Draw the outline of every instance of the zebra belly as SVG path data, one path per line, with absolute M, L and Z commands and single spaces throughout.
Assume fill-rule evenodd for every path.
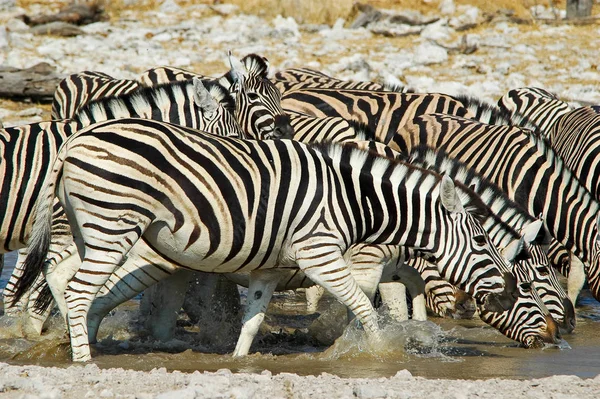
M 256 253 L 252 254 L 252 236 L 245 239 L 240 247 L 234 253 L 230 244 L 226 243 L 228 234 L 221 235 L 220 240 L 216 249 L 212 248 L 207 226 L 199 226 L 200 232 L 198 238 L 192 243 L 190 239 L 190 231 L 194 230 L 194 226 L 185 226 L 176 232 L 172 232 L 169 226 L 163 223 L 154 223 L 145 231 L 144 236 L 148 243 L 159 255 L 181 267 L 205 272 L 226 273 L 231 273 L 243 271 L 250 271 L 258 267 L 265 269 L 279 267 L 293 267 L 290 262 L 281 260 L 289 257 L 280 254 L 289 254 L 291 248 L 284 246 L 280 235 L 269 252 L 265 251 L 268 245 L 261 245 Z

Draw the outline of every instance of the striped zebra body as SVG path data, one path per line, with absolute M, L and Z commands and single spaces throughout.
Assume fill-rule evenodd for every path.
M 544 89 L 533 87 L 525 87 L 511 90 L 498 101 L 498 106 L 511 114 L 524 117 L 532 123 L 538 126 L 540 132 L 547 137 L 558 117 L 573 110 L 567 103 L 562 101 L 554 94 Z
M 71 133 L 72 129 L 70 121 L 55 121 L 51 122 L 40 122 L 18 127 L 11 127 L 0 130 L 0 152 L 1 156 L 0 179 L 0 202 L 4 207 L 0 213 L 1 249 L 0 253 L 5 253 L 25 247 L 30 235 L 31 229 L 35 215 L 35 202 L 43 185 L 44 180 L 49 172 L 49 167 L 62 144 Z
M 282 106 L 286 111 L 297 112 L 321 118 L 326 117 L 338 117 L 350 120 L 355 120 L 365 124 L 374 132 L 377 140 L 384 143 L 389 142 L 398 130 L 415 116 L 427 113 L 444 113 L 468 117 L 473 116 L 461 103 L 449 96 L 438 94 L 419 94 L 352 90 L 320 89 L 315 88 L 284 93 L 282 97 Z
M 25 247 L 33 221 L 36 201 L 42 184 L 50 170 L 52 161 L 55 159 L 58 149 L 68 135 L 88 125 L 109 119 L 128 116 L 152 118 L 187 124 L 193 128 L 203 129 L 214 134 L 239 136 L 243 133 L 230 111 L 233 107 L 233 102 L 226 92 L 217 84 L 207 82 L 207 89 L 198 79 L 150 88 L 143 88 L 123 96 L 93 101 L 81 109 L 72 121 L 55 121 L 29 125 L 24 128 L 14 128 L 4 129 L 0 134 L 7 140 L 3 142 L 3 159 L 7 159 L 6 173 L 2 180 L 2 197 L 6 198 L 7 212 L 0 215 L 3 224 L 2 228 L 5 252 Z M 46 314 L 40 315 L 33 310 L 33 303 L 25 299 L 20 303 L 14 302 L 14 288 L 23 271 L 18 263 L 3 294 L 5 306 L 15 308 L 11 313 L 21 310 L 22 305 L 27 304 L 36 329 L 40 331 Z M 60 253 L 72 243 L 71 231 L 62 228 L 65 224 L 65 215 L 56 210 L 54 222 L 55 228 L 51 250 L 53 256 Z M 28 294 L 30 298 L 37 298 L 41 292 L 32 292 Z M 41 295 L 47 305 L 49 292 Z M 74 250 L 64 252 L 65 257 L 75 254 Z M 56 256 L 56 263 L 60 263 L 62 257 Z
M 197 78 L 205 80 L 211 80 L 212 78 L 183 69 L 175 67 L 164 66 L 162 67 L 158 67 L 152 68 L 142 73 L 137 79 L 137 80 L 142 86 L 151 87 L 176 81 L 182 81 Z M 224 88 L 228 89 L 228 85 L 223 87 L 226 87 Z
M 95 71 L 85 71 L 80 73 L 70 75 L 59 83 L 54 94 L 51 113 L 52 119 L 69 119 L 73 117 L 82 106 L 94 100 L 105 97 L 120 96 L 128 93 L 140 88 L 142 86 L 137 82 L 132 80 L 120 79 L 116 79 L 106 74 Z
M 588 277 L 595 276 L 599 266 L 600 241 L 598 236 L 597 219 L 600 206 L 593 196 L 573 175 L 561 159 L 543 139 L 515 127 L 493 126 L 449 115 L 434 114 L 420 116 L 408 124 L 395 138 L 391 146 L 396 150 L 407 153 L 422 145 L 435 149 L 442 149 L 450 156 L 460 160 L 497 185 L 513 200 L 523 205 L 531 216 L 542 215 L 550 231 L 555 238 L 584 262 L 588 268 Z M 589 279 L 590 287 L 595 297 L 600 299 L 600 280 Z
M 98 124 L 75 135 L 62 148 L 47 187 L 47 197 L 40 204 L 30 253 L 44 253 L 48 234 L 49 207 L 55 191 L 79 230 L 75 237 L 84 261 L 65 290 L 74 360 L 89 360 L 87 315 L 91 301 L 132 246 L 141 237 L 155 250 L 180 267 L 223 273 L 251 271 L 248 310 L 241 336 L 235 355 L 246 354 L 252 338 L 278 279 L 276 267 L 300 267 L 310 279 L 329 290 L 355 313 L 375 341 L 379 333 L 371 304 L 352 278 L 340 252 L 356 242 L 415 247 L 427 252 L 436 260 L 443 276 L 460 275 L 459 285 L 491 310 L 511 308 L 515 300 L 499 269 L 506 266 L 473 216 L 464 211 L 461 199 L 468 195 L 468 189 L 454 186 L 450 179 L 348 148 L 336 146 L 312 147 L 293 141 L 246 141 L 207 135 L 181 127 L 150 120 L 125 119 Z M 17 292 L 24 292 L 39 273 L 41 265 L 28 263 L 30 255 Z M 360 186 L 343 184 L 354 176 Z M 97 190 L 94 198 L 87 196 L 92 185 Z M 419 212 L 409 209 L 419 201 Z M 455 267 L 464 267 L 463 273 L 455 273 Z M 475 195 L 468 199 L 477 204 Z M 422 231 L 417 226 L 430 225 Z M 455 249 L 447 255 L 445 248 Z

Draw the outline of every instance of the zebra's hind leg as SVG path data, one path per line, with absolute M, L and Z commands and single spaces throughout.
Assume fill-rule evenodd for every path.
M 404 321 L 409 319 L 408 308 L 406 300 L 406 288 L 404 284 L 396 282 L 383 282 L 379 284 L 379 289 L 382 301 L 388 309 L 390 316 L 396 321 Z
M 297 256 L 297 263 L 304 273 L 314 282 L 322 286 L 338 300 L 348 307 L 356 317 L 362 324 L 371 345 L 375 347 L 381 342 L 381 335 L 377 319 L 377 315 L 368 297 L 361 289 L 352 275 L 348 266 L 342 255 L 338 253 L 334 260 L 329 257 L 335 254 L 331 253 L 328 257 L 332 260 L 324 263 L 322 257 L 316 258 L 310 249 L 305 252 L 300 250 Z
M 122 303 L 134 297 L 139 293 L 169 277 L 177 270 L 176 266 L 162 257 L 149 246 L 144 239 L 139 239 L 128 254 L 124 263 L 112 273 L 93 301 L 88 316 L 88 329 L 90 342 L 95 343 L 99 326 L 103 318 L 113 309 Z
M 65 297 L 67 308 L 67 316 L 72 352 L 72 361 L 83 362 L 91 360 L 87 322 L 89 309 L 97 293 L 106 282 L 115 269 L 118 267 L 119 261 L 113 262 L 107 257 L 105 252 L 92 250 L 88 248 L 80 267 L 67 286 L 65 292 Z
M 246 306 L 242 322 L 242 328 L 233 355 L 235 357 L 243 356 L 248 354 L 250 347 L 264 318 L 265 312 L 280 278 L 280 273 L 276 270 L 267 270 L 263 271 L 251 271 L 250 276 Z

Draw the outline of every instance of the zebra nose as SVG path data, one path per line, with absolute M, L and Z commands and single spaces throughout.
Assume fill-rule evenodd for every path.
M 545 318 L 547 326 L 545 333 L 546 334 L 542 334 L 542 339 L 543 337 L 544 342 L 555 344 L 559 342 L 562 339 L 558 325 L 551 315 L 546 315 Z
M 563 298 L 564 316 L 564 321 L 559 326 L 562 333 L 571 333 L 575 329 L 576 323 L 576 319 L 574 307 L 570 299 L 568 298 Z
M 293 139 L 294 134 L 294 130 L 290 122 L 290 117 L 287 115 L 275 115 L 275 126 L 274 137 L 278 139 Z

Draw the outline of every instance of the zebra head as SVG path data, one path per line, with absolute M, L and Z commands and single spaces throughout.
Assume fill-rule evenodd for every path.
M 516 287 L 515 294 L 516 302 L 511 308 L 501 312 L 492 312 L 480 306 L 480 316 L 483 321 L 497 329 L 506 336 L 521 343 L 527 348 L 542 347 L 544 343 L 557 343 L 560 338 L 559 328 L 540 296 L 535 279 L 535 275 L 532 271 L 532 263 L 525 236 L 512 242 L 503 250 L 503 255 L 512 266 L 512 284 Z M 536 224 L 533 229 L 540 227 Z
M 525 87 L 511 90 L 502 97 L 498 102 L 499 107 L 513 115 L 513 121 L 520 119 L 525 120 L 537 126 L 543 135 L 547 136 L 557 117 L 570 111 L 571 107 L 567 103 L 562 101 L 554 94 L 544 89 L 533 87 Z M 521 127 L 523 124 L 518 123 Z
M 547 309 L 559 326 L 561 333 L 570 333 L 575 329 L 576 321 L 574 307 L 572 303 L 560 282 L 553 267 L 550 266 L 550 262 L 547 255 L 548 248 L 552 238 L 542 220 L 538 220 L 524 227 L 521 232 L 529 257 L 520 262 L 522 269 L 528 273 L 527 277 L 530 281 L 534 282 L 536 290 Z
M 191 79 L 192 84 L 194 104 L 197 108 L 198 124 L 198 129 L 218 135 L 225 136 L 245 138 L 244 133 L 234 115 L 235 108 L 233 99 L 227 91 L 219 83 L 208 80 L 203 81 L 195 77 Z
M 596 218 L 596 233 L 594 242 L 593 251 L 591 258 L 591 265 L 585 265 L 586 269 L 586 273 L 588 285 L 590 290 L 592 294 L 596 299 L 600 298 L 600 214 L 598 214 Z
M 230 92 L 234 95 L 236 103 L 236 116 L 242 128 L 250 138 L 261 140 L 266 139 L 293 139 L 294 131 L 290 122 L 290 118 L 283 110 L 281 106 L 281 93 L 277 88 L 267 77 L 269 64 L 266 58 L 251 54 L 245 57 L 240 61 L 230 55 L 230 62 L 231 66 L 230 77 L 232 81 Z
M 486 231 L 480 222 L 489 211 L 484 205 L 476 194 L 463 185 L 457 186 L 450 177 L 444 175 L 440 184 L 440 199 L 445 215 L 446 232 L 441 232 L 439 241 L 435 244 L 437 248 L 430 252 L 430 257 L 437 265 L 441 275 L 474 297 L 478 305 L 492 312 L 502 312 L 514 306 L 516 289 L 509 272 L 510 268 L 497 249 L 492 243 Z M 468 198 L 464 206 L 461 198 Z

